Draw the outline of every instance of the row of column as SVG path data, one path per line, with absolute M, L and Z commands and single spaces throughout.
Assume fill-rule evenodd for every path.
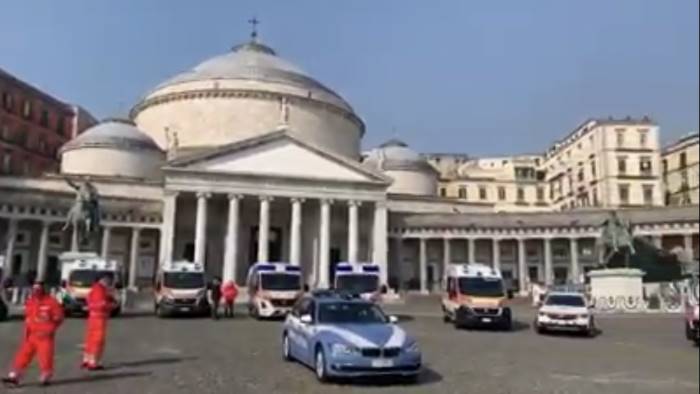
M 236 280 L 239 230 L 240 224 L 240 207 L 243 194 L 229 194 L 223 270 L 222 277 L 224 281 Z M 327 288 L 330 268 L 331 224 L 331 207 L 333 199 L 320 199 L 319 248 L 318 287 Z M 207 238 L 207 207 L 211 193 L 196 193 L 195 243 L 195 261 L 205 263 Z M 380 203 L 376 203 L 373 230 L 374 261 L 383 266 L 382 272 L 386 283 L 386 260 L 387 214 L 386 207 Z M 301 264 L 302 224 L 302 205 L 306 200 L 302 198 L 291 198 L 290 239 L 289 259 L 291 264 L 297 265 Z M 259 218 L 257 248 L 257 261 L 262 262 L 269 262 L 270 212 L 270 205 L 273 200 L 272 196 L 259 196 Z M 164 221 L 162 233 L 162 263 L 172 258 L 177 197 L 177 193 L 166 194 L 164 205 Z M 350 200 L 348 204 L 348 262 L 357 262 L 359 253 L 359 213 L 360 201 Z
M 37 257 L 37 279 L 42 281 L 46 279 L 48 258 L 49 240 L 51 226 L 60 222 L 46 220 L 42 220 Z M 3 274 L 3 278 L 8 278 L 13 276 L 15 248 L 18 228 L 18 219 L 10 219 L 9 221 L 5 247 L 5 265 Z M 131 288 L 137 288 L 139 248 L 141 228 L 136 227 L 132 227 L 129 261 L 129 275 L 127 285 Z M 101 248 L 101 256 L 106 259 L 108 254 L 111 237 L 112 226 L 104 226 L 102 231 Z M 72 231 L 70 251 L 75 252 L 79 251 L 79 247 L 76 231 Z

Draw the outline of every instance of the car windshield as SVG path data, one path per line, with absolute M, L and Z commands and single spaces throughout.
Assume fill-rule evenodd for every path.
M 171 272 L 164 274 L 163 283 L 164 287 L 179 289 L 200 289 L 205 287 L 205 278 L 203 273 L 195 272 Z
M 328 302 L 319 304 L 318 315 L 318 319 L 320 323 L 345 324 L 385 324 L 388 320 L 380 308 L 373 304 L 362 302 Z
M 583 297 L 574 295 L 551 295 L 545 300 L 545 305 L 552 306 L 558 306 L 581 307 L 585 307 L 586 303 Z
M 261 274 L 261 289 L 265 290 L 280 291 L 295 291 L 301 289 L 301 284 L 300 275 L 294 274 L 278 273 Z
M 89 287 L 93 285 L 98 279 L 105 275 L 109 276 L 113 284 L 115 277 L 115 273 L 111 271 L 91 270 L 75 270 L 70 273 L 69 278 L 69 282 L 70 286 L 79 287 Z
M 504 297 L 504 292 L 503 283 L 501 279 L 495 278 L 489 278 L 477 277 L 475 278 L 459 278 L 459 289 L 462 294 L 477 297 Z
M 341 275 L 336 277 L 335 289 L 345 291 L 354 294 L 359 294 L 375 292 L 379 289 L 379 279 L 377 276 L 373 275 L 349 274 L 351 275 Z

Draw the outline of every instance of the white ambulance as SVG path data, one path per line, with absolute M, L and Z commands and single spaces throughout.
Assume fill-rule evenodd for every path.
M 207 281 L 203 265 L 184 260 L 166 263 L 157 274 L 154 289 L 154 304 L 155 312 L 158 317 L 163 317 L 176 314 L 199 315 L 205 315 L 211 312 L 207 297 Z
M 512 330 L 512 310 L 507 306 L 509 295 L 506 290 L 500 271 L 484 264 L 449 264 L 446 271 L 446 288 L 442 300 L 442 307 L 445 322 L 453 322 L 456 328 L 483 326 L 490 326 L 505 330 Z
M 301 271 L 300 267 L 284 262 L 273 262 L 269 263 L 255 263 L 249 270 L 247 278 L 248 304 L 249 315 L 257 319 L 283 317 L 289 313 L 297 300 L 303 293 Z
M 108 275 L 112 280 L 111 295 L 117 306 L 112 312 L 112 316 L 120 315 L 123 297 L 122 290 L 123 286 L 122 282 L 121 267 L 115 260 L 107 260 L 91 252 L 64 252 L 59 257 L 61 276 L 61 287 L 55 296 L 63 306 L 67 315 L 80 314 L 85 314 L 87 310 L 86 298 L 93 284 L 103 276 Z
M 380 267 L 374 263 L 362 262 L 357 263 L 341 262 L 335 266 L 334 289 L 338 291 L 347 292 L 362 297 L 363 299 L 375 302 L 381 301 L 382 297 L 382 291 L 380 279 Z

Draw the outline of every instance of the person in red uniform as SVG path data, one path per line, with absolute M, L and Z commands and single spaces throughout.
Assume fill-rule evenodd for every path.
M 115 306 L 114 301 L 110 293 L 112 278 L 108 275 L 103 275 L 93 285 L 87 297 L 88 316 L 86 326 L 86 331 L 83 358 L 81 368 L 91 371 L 104 369 L 101 363 L 101 358 L 104 350 L 107 328 L 107 323 L 111 313 Z
M 224 303 L 224 317 L 234 317 L 234 306 L 235 300 L 238 294 L 238 289 L 234 281 L 228 281 L 222 285 L 222 292 Z
M 49 385 L 53 372 L 55 334 L 64 319 L 64 312 L 62 306 L 47 292 L 43 282 L 37 282 L 33 285 L 31 294 L 25 305 L 25 324 L 22 343 L 15 357 L 12 368 L 7 377 L 2 379 L 3 383 L 12 386 L 17 386 L 22 375 L 36 354 L 40 369 L 40 381 L 43 386 Z

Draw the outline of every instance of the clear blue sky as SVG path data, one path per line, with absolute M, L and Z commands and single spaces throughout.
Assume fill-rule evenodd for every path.
M 126 113 L 141 95 L 161 81 L 248 38 L 247 19 L 256 14 L 261 21 L 261 39 L 347 99 L 367 124 L 364 146 L 372 146 L 396 134 L 420 151 L 464 152 L 477 155 L 539 152 L 589 117 L 649 114 L 661 124 L 664 141 L 698 128 L 699 84 L 698 0 L 589 0 L 585 1 L 535 0 L 488 1 L 390 0 L 333 1 L 323 0 L 263 1 L 121 0 L 117 1 L 73 0 L 3 0 L 0 6 L 0 67 L 63 99 L 84 106 L 99 117 Z

